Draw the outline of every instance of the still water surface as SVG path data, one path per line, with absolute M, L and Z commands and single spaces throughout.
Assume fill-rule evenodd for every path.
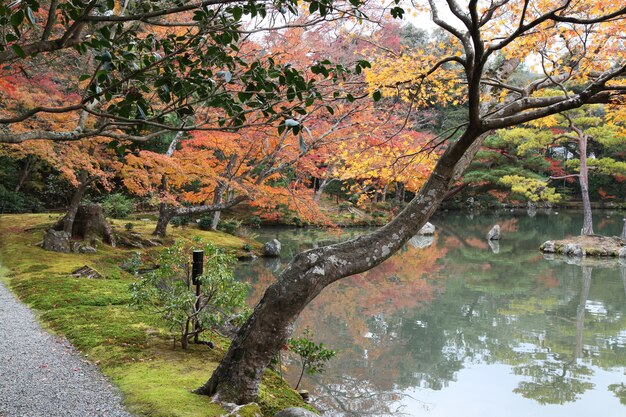
M 416 238 L 394 257 L 369 272 L 345 279 L 329 287 L 304 311 L 297 324 L 296 336 L 308 326 L 316 339 L 339 352 L 321 376 L 307 377 L 301 386 L 311 392 L 315 405 L 327 416 L 375 416 L 398 415 L 436 417 L 611 417 L 626 416 L 626 267 L 616 262 L 611 266 L 584 267 L 544 259 L 537 249 L 543 241 L 579 233 L 582 215 L 575 213 L 547 213 L 539 211 L 536 215 L 505 213 L 473 216 L 463 213 L 445 213 L 431 220 L 438 228 L 434 238 Z M 343 234 L 297 229 L 264 229 L 259 233 L 261 242 L 276 237 L 283 243 L 283 261 L 259 259 L 241 266 L 237 275 L 253 284 L 250 301 L 255 302 L 294 253 L 321 244 L 348 238 L 363 230 L 343 230 Z M 623 213 L 597 213 L 595 233 L 620 235 Z M 484 237 L 492 225 L 501 224 L 503 239 L 491 247 Z M 286 378 L 295 384 L 298 374 L 295 360 Z

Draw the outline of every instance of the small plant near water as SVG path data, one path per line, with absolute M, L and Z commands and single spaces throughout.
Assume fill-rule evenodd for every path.
M 262 219 L 257 215 L 250 217 L 249 222 L 250 226 L 254 228 L 260 228 L 260 227 L 262 223 Z
M 309 328 L 305 329 L 302 337 L 292 338 L 288 341 L 289 350 L 295 353 L 300 357 L 300 361 L 302 366 L 300 375 L 295 387 L 297 391 L 305 372 L 310 375 L 321 373 L 323 372 L 327 362 L 331 359 L 336 356 L 337 352 L 333 350 L 326 349 L 322 343 L 317 344 L 308 338 L 312 336 Z
M 158 260 L 159 268 L 143 277 L 131 285 L 132 305 L 148 308 L 162 317 L 170 326 L 172 330 L 178 329 L 182 348 L 186 349 L 190 340 L 209 328 L 220 327 L 245 306 L 245 299 L 248 289 L 246 284 L 235 281 L 232 270 L 235 258 L 210 244 L 197 239 L 191 244 L 180 241 L 162 251 Z M 196 297 L 196 287 L 192 283 L 190 262 L 193 249 L 202 249 L 205 255 L 203 273 L 198 279 L 200 286 L 200 294 Z
M 241 226 L 242 222 L 234 219 L 227 219 L 229 220 L 224 220 L 220 222 L 217 227 L 217 229 L 226 233 L 235 235 L 237 231 Z

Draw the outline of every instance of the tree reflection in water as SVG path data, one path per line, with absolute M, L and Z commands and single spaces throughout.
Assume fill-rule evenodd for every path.
M 547 238 L 559 238 L 579 232 L 578 215 L 559 214 L 558 221 L 538 211 L 533 218 L 522 216 L 476 216 L 472 219 L 461 214 L 450 214 L 432 221 L 439 228 L 434 240 L 428 247 L 420 240 L 377 268 L 331 286 L 304 311 L 297 324 L 298 328 L 310 327 L 320 342 L 340 352 L 329 364 L 327 373 L 304 382 L 318 405 L 328 416 L 401 415 L 428 416 L 438 405 L 430 402 L 428 392 L 444 392 L 457 380 L 461 383 L 467 368 L 500 364 L 507 365 L 515 381 L 510 393 L 510 403 L 524 397 L 532 402 L 522 416 L 540 413 L 533 405 L 558 405 L 576 413 L 576 404 L 589 392 L 603 391 L 614 398 L 615 406 L 620 407 L 618 399 L 625 402 L 624 373 L 626 369 L 626 267 L 575 265 L 545 260 L 536 248 Z M 245 266 L 241 274 L 256 282 L 252 298 L 258 297 L 275 276 L 258 262 Z M 267 238 L 279 237 L 290 253 L 307 247 L 323 237 L 298 231 L 291 243 L 288 236 L 276 232 Z M 491 248 L 483 236 L 496 222 L 501 225 L 503 236 L 498 249 Z M 621 227 L 621 216 L 613 220 L 604 218 L 598 230 L 607 234 L 618 234 Z M 614 375 L 614 381 L 597 380 L 600 371 L 605 375 Z M 458 412 L 461 416 L 467 404 L 458 404 Z M 446 402 L 456 402 L 455 397 L 444 397 Z M 402 408 L 409 402 L 414 409 Z

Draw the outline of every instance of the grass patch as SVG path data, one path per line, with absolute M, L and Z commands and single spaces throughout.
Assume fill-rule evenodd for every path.
M 26 272 L 13 280 L 12 286 L 22 299 L 34 308 L 44 310 L 74 306 L 92 306 L 127 305 L 130 299 L 128 291 L 129 280 L 124 279 L 112 280 L 102 280 L 80 279 L 66 275 L 58 275 L 44 276 L 36 275 Z M 46 291 L 42 292 L 43 287 Z
M 302 403 L 302 399 L 296 390 L 291 389 L 279 375 L 270 369 L 266 369 L 259 391 L 259 404 L 264 415 L 267 416 L 272 416 L 281 410 L 294 406 L 294 404 L 301 404 L 296 406 L 306 408 L 312 411 L 317 412 L 316 410 L 307 405 Z
M 206 381 L 207 375 L 215 369 L 216 363 L 210 362 L 206 363 L 200 360 L 201 354 L 195 353 L 164 358 L 159 357 L 117 367 L 111 368 L 108 373 L 119 387 L 127 393 L 127 399 L 130 405 L 130 411 L 139 415 L 144 415 L 154 417 L 179 417 L 218 416 L 224 413 L 223 409 L 217 405 L 212 403 L 209 397 L 196 395 L 190 392 Z
M 65 336 L 119 386 L 123 393 L 127 407 L 137 415 L 155 417 L 202 417 L 223 415 L 225 411 L 205 397 L 192 394 L 191 390 L 205 382 L 217 365 L 228 345 L 228 341 L 217 336 L 212 337 L 217 349 L 192 345 L 188 351 L 174 349 L 173 336 L 157 316 L 129 307 L 129 285 L 136 278 L 121 269 L 120 265 L 137 251 L 100 245 L 96 254 L 61 254 L 44 251 L 37 245 L 42 239 L 44 230 L 59 217 L 45 214 L 0 215 L 0 279 L 7 283 L 19 298 L 37 310 L 44 325 Z M 303 406 L 301 398 L 278 376 L 269 370 L 264 377 L 259 396 L 260 406 L 266 416 L 271 416 L 280 409 L 292 406 Z M 246 241 L 231 235 L 187 227 L 170 229 L 170 241 L 183 236 L 187 238 L 199 236 L 219 247 L 241 252 Z M 103 279 L 88 279 L 71 277 L 71 272 L 85 264 L 103 274 Z M 152 221 L 134 220 L 133 231 L 148 234 L 155 228 Z M 113 225 L 122 231 L 128 220 L 114 220 Z

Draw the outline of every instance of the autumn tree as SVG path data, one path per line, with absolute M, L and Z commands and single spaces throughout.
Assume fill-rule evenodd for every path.
M 19 109 L 1 109 L 0 122 L 5 128 L 0 133 L 0 142 L 16 143 L 36 139 L 67 141 L 98 136 L 142 142 L 170 132 L 202 130 L 211 131 L 232 131 L 244 126 L 270 125 L 292 130 L 295 126 L 284 125 L 284 121 L 311 106 L 321 95 L 316 89 L 316 79 L 340 79 L 351 70 L 339 65 L 323 66 L 325 71 L 307 75 L 258 51 L 241 49 L 240 44 L 252 34 L 268 30 L 279 30 L 293 25 L 301 27 L 349 16 L 368 20 L 358 9 L 364 2 L 304 1 L 254 1 L 208 0 L 189 2 L 183 5 L 176 1 L 148 2 L 97 1 L 67 2 L 30 0 L 13 2 L 0 6 L 0 77 L 6 77 L 39 68 L 61 59 L 71 62 L 79 71 L 72 71 L 64 82 L 71 95 L 63 102 L 41 101 Z M 74 123 L 64 129 L 26 128 L 33 118 L 66 114 Z M 307 16 L 294 24 L 298 14 Z
M 144 150 L 128 153 L 127 164 L 123 171 L 124 181 L 129 190 L 140 195 L 151 195 L 159 198 L 159 219 L 154 234 L 164 235 L 168 224 L 174 216 L 211 214 L 213 229 L 217 226 L 221 211 L 245 200 L 262 216 L 277 215 L 278 211 L 293 212 L 296 218 L 323 224 L 327 219 L 317 208 L 306 186 L 307 176 L 324 176 L 324 182 L 318 187 L 317 200 L 327 182 L 337 179 L 338 169 L 333 169 L 337 154 L 356 150 L 373 129 L 390 140 L 379 144 L 369 143 L 369 147 L 385 147 L 388 151 L 385 164 L 393 167 L 402 152 L 399 145 L 407 144 L 406 135 L 395 139 L 390 137 L 401 130 L 402 121 L 387 116 L 381 111 L 374 113 L 373 103 L 367 99 L 362 70 L 346 76 L 339 86 L 330 80 L 317 80 L 316 87 L 321 99 L 307 109 L 297 107 L 296 114 L 275 131 L 266 127 L 271 118 L 261 112 L 249 113 L 248 117 L 258 122 L 259 126 L 241 126 L 235 131 L 217 132 L 198 130 L 190 134 L 181 129 L 165 154 Z M 327 29 L 316 30 L 294 27 L 281 31 L 275 31 L 258 41 L 248 40 L 239 44 L 240 50 L 255 51 L 272 57 L 276 64 L 285 65 L 304 73 L 310 67 L 309 76 L 319 74 L 325 77 L 331 73 L 327 67 L 332 61 L 348 66 L 360 63 L 364 68 L 367 64 L 353 47 L 343 48 L 351 42 L 350 38 L 333 33 Z M 286 99 L 281 105 L 288 106 L 292 92 L 287 91 Z M 246 97 L 252 93 L 244 89 L 236 94 Z M 381 167 L 380 160 L 378 165 L 366 169 L 372 172 Z M 294 23 L 307 24 L 304 17 Z M 330 41 L 340 52 L 328 47 Z M 199 112 L 209 111 L 199 106 Z M 342 95 L 348 97 L 343 104 Z M 324 174 L 321 167 L 327 168 Z
M 443 135 L 441 145 L 447 145 L 427 181 L 406 208 L 389 223 L 376 231 L 346 242 L 310 250 L 296 256 L 268 289 L 250 317 L 237 334 L 224 358 L 211 377 L 197 392 L 217 396 L 220 400 L 244 403 L 256 398 L 259 383 L 264 369 L 289 337 L 294 322 L 304 307 L 327 286 L 341 278 L 367 270 L 381 263 L 404 245 L 421 227 L 436 209 L 491 132 L 539 119 L 591 103 L 620 101 L 624 90 L 619 80 L 626 72 L 625 50 L 618 36 L 623 30 L 626 9 L 621 4 L 596 1 L 577 3 L 565 0 L 554 3 L 519 1 L 496 3 L 472 1 L 462 5 L 454 1 L 429 3 L 432 21 L 452 35 L 452 48 L 434 46 L 427 51 L 414 51 L 399 61 L 389 60 L 373 66 L 373 74 L 385 74 L 371 79 L 374 88 L 382 88 L 385 95 L 395 95 L 418 106 L 432 101 L 467 102 L 467 122 L 457 128 L 462 132 L 457 141 L 447 143 Z M 584 43 L 584 48 L 576 48 L 580 63 L 572 68 L 547 64 L 545 77 L 520 88 L 507 85 L 507 78 L 521 62 L 539 49 L 548 57 L 563 55 L 561 49 L 571 47 L 573 42 Z M 535 96 L 537 91 L 574 78 L 582 86 L 577 92 L 548 97 Z M 442 18 L 442 6 L 454 18 L 454 24 Z M 494 58 L 499 55 L 505 57 L 495 65 Z M 580 31 L 590 35 L 581 38 Z
M 26 141 L 15 144 L 0 144 L 0 152 L 13 158 L 25 161 L 16 190 L 23 184 L 36 161 L 42 162 L 59 172 L 61 178 L 68 182 L 73 190 L 65 216 L 58 228 L 72 234 L 75 217 L 84 195 L 90 187 L 98 187 L 108 191 L 114 186 L 113 179 L 121 167 L 114 144 L 111 139 L 99 137 L 91 140 L 81 140 L 68 142 L 42 141 Z M 0 100 L 7 105 L 1 109 L 0 113 L 8 113 L 32 106 L 38 103 L 59 103 L 75 97 L 64 90 L 61 84 L 55 82 L 53 73 L 43 72 L 35 76 L 20 74 L 0 78 Z M 14 127 L 20 131 L 16 134 L 27 133 L 34 130 L 63 130 L 77 123 L 83 123 L 85 114 L 76 121 L 71 114 L 63 113 L 42 117 L 32 117 L 27 123 Z

